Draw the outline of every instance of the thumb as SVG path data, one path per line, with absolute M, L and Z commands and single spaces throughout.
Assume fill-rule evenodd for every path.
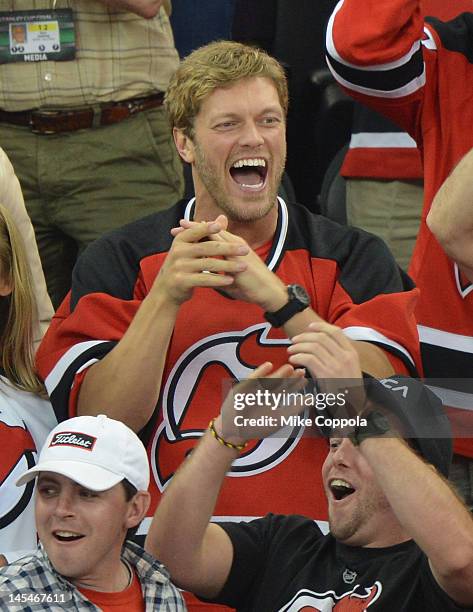
M 219 224 L 224 232 L 226 230 L 228 229 L 228 219 L 225 215 L 221 214 L 215 220 L 215 222 Z

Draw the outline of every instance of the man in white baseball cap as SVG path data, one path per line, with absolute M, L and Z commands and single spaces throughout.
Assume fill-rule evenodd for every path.
M 35 517 L 40 544 L 35 554 L 21 559 L 0 570 L 1 610 L 24 610 L 27 603 L 29 610 L 108 610 L 122 607 L 132 610 L 185 610 L 180 593 L 170 582 L 167 570 L 139 546 L 127 540 L 127 533 L 135 531 L 150 505 L 149 485 L 149 464 L 145 448 L 135 433 L 121 422 L 100 415 L 76 417 L 63 422 L 51 431 L 41 451 L 37 465 L 25 472 L 17 481 L 18 486 L 36 478 Z

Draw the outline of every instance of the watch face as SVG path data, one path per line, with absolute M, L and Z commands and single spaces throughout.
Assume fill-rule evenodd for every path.
M 304 304 L 309 305 L 310 302 L 309 297 L 305 288 L 299 285 L 290 285 L 290 290 L 295 299 L 300 302 Z

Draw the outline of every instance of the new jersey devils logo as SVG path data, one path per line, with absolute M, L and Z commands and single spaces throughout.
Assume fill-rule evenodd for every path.
M 305 589 L 299 591 L 291 601 L 285 606 L 278 611 L 281 612 L 363 612 L 373 604 L 380 596 L 382 591 L 382 587 L 381 583 L 377 581 L 372 587 L 364 588 L 357 586 L 351 591 L 339 596 L 333 591 L 329 591 L 324 593 L 318 593 Z
M 2 440 L 2 460 L 0 464 L 0 485 L 2 492 L 0 499 L 0 529 L 5 528 L 21 514 L 30 501 L 34 487 L 34 480 L 21 487 L 16 487 L 15 482 L 22 473 L 35 465 L 35 459 L 36 447 L 31 435 L 23 422 L 13 419 L 0 411 L 0 440 Z
M 218 414 L 222 399 L 222 379 L 240 380 L 247 377 L 260 363 L 269 359 L 277 366 L 287 362 L 286 349 L 289 341 L 281 338 L 272 339 L 268 337 L 271 328 L 269 324 L 263 323 L 249 327 L 242 331 L 230 332 L 209 336 L 191 346 L 177 361 L 169 375 L 163 390 L 162 401 L 163 420 L 156 432 L 151 451 L 151 466 L 158 487 L 161 492 L 187 454 L 195 445 L 206 429 L 211 418 Z M 252 446 L 234 462 L 230 476 L 247 476 L 271 469 L 286 457 L 296 446 L 302 433 L 302 428 L 287 428 L 283 435 L 272 436 Z

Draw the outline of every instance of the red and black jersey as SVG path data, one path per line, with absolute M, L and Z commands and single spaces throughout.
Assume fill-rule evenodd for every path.
M 473 80 L 473 13 L 464 13 L 446 23 L 433 18 L 423 19 L 418 0 L 369 0 L 362 3 L 355 0 L 342 0 L 337 6 L 329 22 L 327 33 L 328 62 L 337 80 L 352 95 L 398 123 L 416 140 L 423 155 L 425 196 L 421 225 L 410 268 L 410 272 L 421 292 L 416 314 L 418 319 L 424 371 L 428 378 L 439 379 L 432 383 L 441 393 L 442 400 L 452 408 L 452 423 L 457 436 L 455 451 L 473 458 L 473 392 L 470 381 L 473 361 L 473 285 L 462 278 L 454 261 L 448 258 L 426 225 L 426 217 L 436 192 L 454 167 L 473 145 L 471 92 Z
M 341 326 L 349 337 L 374 343 L 383 348 L 397 371 L 415 373 L 419 360 L 414 311 L 417 293 L 408 277 L 399 271 L 383 242 L 362 231 L 340 226 L 297 205 L 288 206 L 280 199 L 277 230 L 265 259 L 268 266 L 287 284 L 298 283 L 308 290 L 314 310 L 327 321 Z M 200 288 L 180 308 L 168 350 L 159 401 L 154 416 L 141 435 L 147 445 L 152 471 L 150 490 L 152 495 L 151 516 L 167 483 L 219 410 L 222 400 L 222 379 L 243 379 L 262 361 L 271 360 L 276 366 L 286 362 L 288 341 L 282 330 L 271 327 L 258 306 L 231 299 L 216 290 Z M 38 353 L 38 368 L 45 382 L 58 418 L 63 420 L 75 414 L 77 393 L 87 367 L 108 353 L 122 337 L 162 266 L 172 242 L 170 228 L 177 226 L 181 218 L 192 218 L 194 205 L 192 201 L 139 221 L 107 235 L 90 246 L 80 258 L 74 272 L 72 291 L 57 313 Z M 302 429 L 296 429 L 291 438 L 271 438 L 251 447 L 236 460 L 222 490 L 216 509 L 216 516 L 241 518 L 260 516 L 271 509 L 283 513 L 298 511 L 325 521 L 326 513 L 320 470 L 327 449 L 325 440 L 302 436 Z M 159 337 L 155 349 L 160 350 Z
M 356 103 L 354 110 L 352 126 L 352 134 L 347 152 L 341 170 L 341 175 L 348 178 L 367 178 L 391 180 L 402 180 L 423 179 L 423 172 L 421 158 L 416 142 L 405 132 L 399 126 L 373 110 L 361 104 Z M 462 12 L 471 10 L 473 6 L 471 0 L 422 0 L 420 4 L 425 15 L 431 15 L 443 20 L 452 19 Z

